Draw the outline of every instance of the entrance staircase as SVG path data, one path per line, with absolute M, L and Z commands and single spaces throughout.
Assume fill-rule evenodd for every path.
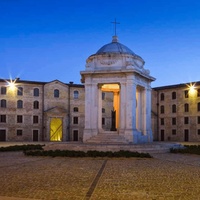
M 97 134 L 97 135 L 92 137 L 86 141 L 86 143 L 95 144 L 128 144 L 128 142 L 123 135 L 118 135 L 117 132 L 113 131 L 106 131 L 103 133 Z

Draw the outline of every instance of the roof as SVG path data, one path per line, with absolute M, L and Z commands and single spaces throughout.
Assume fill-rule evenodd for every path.
M 195 82 L 185 83 L 170 85 L 164 86 L 152 88 L 152 89 L 157 90 L 162 90 L 169 89 L 178 88 L 185 87 L 191 85 L 200 86 L 200 81 Z
M 133 55 L 135 56 L 136 54 L 126 46 L 118 42 L 118 40 L 117 36 L 113 36 L 113 38 L 112 42 L 105 45 L 100 48 L 96 53 L 96 55 L 109 53 L 113 53 L 128 54 Z
M 72 82 L 68 83 L 64 83 L 58 80 L 57 79 L 52 81 L 46 82 L 35 81 L 23 80 L 18 79 L 17 78 L 16 83 L 29 84 L 38 84 L 43 85 L 56 81 L 58 81 L 70 87 L 75 87 L 84 88 L 84 85 L 80 84 L 75 84 Z M 15 79 L 12 80 L 8 79 L 0 79 L 0 82 L 6 82 L 15 81 Z

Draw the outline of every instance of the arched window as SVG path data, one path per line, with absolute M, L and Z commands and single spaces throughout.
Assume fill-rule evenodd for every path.
M 102 113 L 105 113 L 105 108 L 102 108 Z
M 188 98 L 189 96 L 189 90 L 185 90 L 184 92 L 185 98 Z
M 176 105 L 174 105 L 176 104 L 172 105 L 172 113 L 176 113 Z
M 7 107 L 6 102 L 5 98 L 4 100 L 3 98 L 1 101 L 1 106 L 2 108 L 6 108 Z
M 184 110 L 185 112 L 189 112 L 189 104 L 187 103 L 185 104 L 184 105 Z
M 34 88 L 34 96 L 39 96 L 39 89 L 38 88 Z
M 60 90 L 56 89 L 54 91 L 54 96 L 55 98 L 59 98 L 59 91 Z
M 164 114 L 164 108 L 163 104 L 160 108 L 160 113 L 163 114 Z
M 78 107 L 74 107 L 73 111 L 74 109 L 74 112 L 78 112 L 79 111 Z
M 172 99 L 176 99 L 176 92 L 172 92 Z
M 39 102 L 38 101 L 34 101 L 33 104 L 33 108 L 35 109 L 39 109 Z
M 164 101 L 164 93 L 161 93 L 160 98 L 161 101 Z
M 18 96 L 22 96 L 23 94 L 23 88 L 22 87 L 18 87 L 17 90 L 17 94 Z
M 23 101 L 22 100 L 18 100 L 17 103 L 17 108 L 23 108 Z
M 79 92 L 78 91 L 74 91 L 74 99 L 78 99 L 79 97 Z

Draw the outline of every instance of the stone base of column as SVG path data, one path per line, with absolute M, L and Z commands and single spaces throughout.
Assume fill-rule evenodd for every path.
M 146 131 L 147 134 L 145 135 L 141 134 L 143 133 L 138 131 L 139 130 L 133 129 L 135 130 L 131 129 L 129 130 L 125 130 L 124 132 L 124 136 L 129 143 L 138 144 L 144 143 L 153 142 L 152 132 L 150 131 Z
M 83 142 L 85 142 L 92 137 L 98 134 L 98 131 L 95 129 L 84 129 L 83 136 Z

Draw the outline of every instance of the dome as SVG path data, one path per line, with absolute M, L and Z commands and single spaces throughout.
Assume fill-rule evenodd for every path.
M 113 53 L 128 54 L 133 55 L 135 56 L 136 54 L 134 52 L 124 45 L 118 42 L 118 40 L 117 36 L 113 36 L 113 39 L 111 43 L 105 45 L 99 49 L 96 53 L 96 55 L 100 55 L 108 53 Z

